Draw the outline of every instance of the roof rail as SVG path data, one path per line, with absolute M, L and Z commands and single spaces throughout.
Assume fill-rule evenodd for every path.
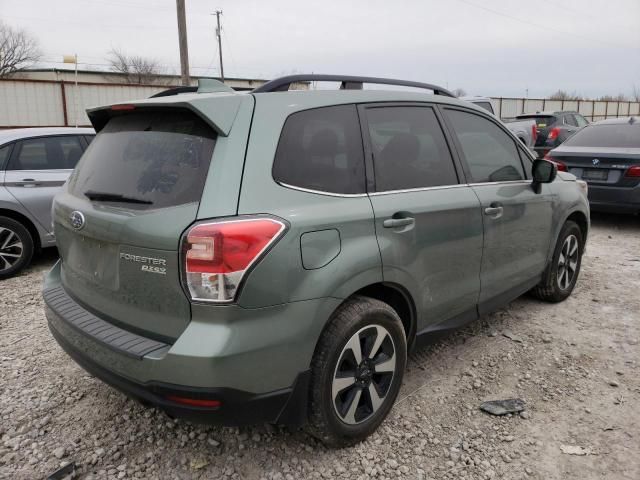
M 254 89 L 251 93 L 277 92 L 288 91 L 291 85 L 298 82 L 329 81 L 341 82 L 340 90 L 361 90 L 364 83 L 404 86 L 431 90 L 437 95 L 442 95 L 456 98 L 451 92 L 439 86 L 431 84 L 404 80 L 370 77 L 353 76 L 322 74 L 300 74 L 281 77 L 270 81 Z

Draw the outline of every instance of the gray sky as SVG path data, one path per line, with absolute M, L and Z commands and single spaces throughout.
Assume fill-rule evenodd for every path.
M 223 10 L 223 49 L 226 76 L 268 78 L 294 72 L 338 73 L 383 76 L 437 83 L 452 89 L 459 87 L 474 95 L 523 96 L 528 87 L 530 97 L 547 96 L 559 88 L 589 97 L 621 93 L 630 94 L 634 83 L 640 88 L 640 0 L 391 0 L 316 1 L 186 0 L 191 74 L 218 74 L 214 16 L 209 15 L 217 8 Z M 113 47 L 128 53 L 157 58 L 172 74 L 179 71 L 175 0 L 0 0 L 0 18 L 11 25 L 25 28 L 39 39 L 47 62 L 61 62 L 62 55 L 78 53 L 81 68 L 105 68 L 107 53 Z

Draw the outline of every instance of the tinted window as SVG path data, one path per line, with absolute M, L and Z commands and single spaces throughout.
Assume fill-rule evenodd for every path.
M 90 144 L 95 137 L 95 135 L 85 135 L 84 138 L 87 144 Z
M 476 105 L 488 111 L 493 114 L 494 112 L 493 108 L 490 102 L 486 102 L 478 101 L 479 102 L 474 102 Z
M 196 202 L 200 200 L 209 168 L 215 141 L 215 133 L 199 118 L 190 112 L 177 110 L 171 111 L 162 110 L 151 112 L 134 112 L 112 118 L 92 141 L 76 170 L 72 175 L 69 183 L 71 191 L 78 196 L 91 192 L 120 195 L 150 202 L 146 207 L 158 208 Z
M 59 136 L 57 137 L 44 137 L 25 140 L 21 141 L 18 145 L 17 151 L 14 155 L 9 167 L 12 170 L 35 170 L 58 169 L 73 169 L 83 153 L 79 138 L 75 136 Z
M 374 158 L 376 191 L 388 191 L 456 184 L 458 181 L 452 159 L 439 123 L 432 108 L 424 107 L 385 107 L 367 109 L 367 117 Z
M 564 116 L 565 120 L 565 124 L 572 126 L 578 126 L 577 122 L 572 114 L 567 114 Z
M 473 182 L 488 182 L 521 180 L 525 178 L 516 145 L 512 139 L 499 127 L 489 120 L 481 116 L 456 110 L 445 109 L 446 113 L 452 124 L 455 133 L 461 145 L 465 159 L 470 171 Z
M 579 127 L 582 127 L 588 125 L 588 122 L 582 115 L 576 114 L 574 116 L 576 120 Z
M 640 148 L 640 127 L 637 123 L 632 125 L 626 124 L 617 124 L 591 125 L 580 130 L 567 140 L 563 145 L 586 147 L 602 147 L 609 148 L 613 147 L 628 148 Z
M 361 134 L 356 109 L 353 105 L 340 106 L 321 108 L 299 112 L 289 116 L 285 123 L 278 146 L 273 166 L 273 176 L 276 181 L 285 184 L 319 191 L 344 194 L 365 193 L 365 184 L 364 163 Z
M 0 148 L 0 170 L 4 168 L 9 157 L 9 155 L 11 151 L 12 145 L 10 144 Z

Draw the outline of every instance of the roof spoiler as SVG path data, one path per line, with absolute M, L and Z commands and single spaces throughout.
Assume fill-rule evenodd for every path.
M 376 84 L 404 86 L 432 90 L 435 95 L 441 95 L 456 98 L 451 92 L 439 86 L 426 83 L 402 80 L 384 78 L 353 76 L 322 74 L 300 74 L 281 77 L 270 81 L 254 89 L 251 93 L 279 92 L 288 91 L 293 83 L 297 83 L 317 81 L 326 81 L 341 82 L 340 90 L 361 90 L 364 84 Z
M 156 98 L 176 95 L 184 93 L 214 93 L 218 92 L 231 93 L 235 93 L 235 90 L 216 79 L 198 79 L 198 86 L 181 86 L 162 91 L 155 94 L 148 98 Z

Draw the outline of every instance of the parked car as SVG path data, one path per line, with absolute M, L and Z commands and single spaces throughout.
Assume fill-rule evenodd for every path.
M 526 146 L 531 149 L 533 149 L 536 143 L 537 135 L 537 126 L 535 121 L 531 119 L 525 120 L 511 120 L 503 119 L 501 120 L 512 133 Z M 461 99 L 474 104 L 482 108 L 495 115 L 495 113 L 490 98 L 486 97 L 461 97 Z
M 576 112 L 570 111 L 557 111 L 555 112 L 537 112 L 534 114 L 524 114 L 516 117 L 517 120 L 524 120 L 531 119 L 535 120 L 537 128 L 537 137 L 535 143 L 534 150 L 540 159 L 554 148 L 560 145 L 581 128 L 590 123 L 583 116 Z
M 543 300 L 558 302 L 570 295 L 577 279 L 589 225 L 589 210 L 583 183 L 546 160 L 535 160 L 513 134 L 493 116 L 453 97 L 448 91 L 432 85 L 395 80 L 317 75 L 297 75 L 271 81 L 248 94 L 236 94 L 220 83 L 187 94 L 170 95 L 90 110 L 88 114 L 98 134 L 54 203 L 54 223 L 61 259 L 46 276 L 43 293 L 50 330 L 63 349 L 88 372 L 130 395 L 160 407 L 172 415 L 201 422 L 235 424 L 266 422 L 303 425 L 328 444 L 343 445 L 359 441 L 374 431 L 390 411 L 401 385 L 408 354 L 420 337 L 474 320 L 532 289 Z M 286 92 L 292 83 L 303 81 L 342 81 L 342 90 Z M 358 89 L 364 83 L 403 85 L 433 90 L 434 94 Z
M 55 238 L 52 231 L 51 208 L 53 198 L 67 178 L 94 135 L 93 128 L 26 128 L 22 129 L 0 130 L 0 279 L 12 276 L 30 263 L 33 254 L 41 248 L 55 246 Z
M 589 184 L 589 199 L 592 210 L 601 210 L 615 212 L 640 213 L 640 116 L 605 120 L 590 124 L 548 154 L 546 158 L 556 163 L 559 170 L 568 171 Z

